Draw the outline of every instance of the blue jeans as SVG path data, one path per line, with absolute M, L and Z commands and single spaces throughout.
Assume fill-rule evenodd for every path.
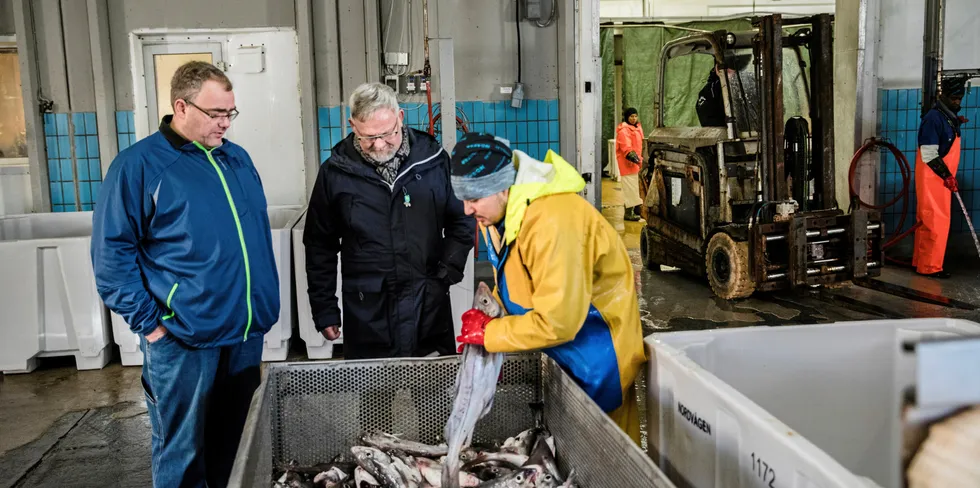
M 152 431 L 152 474 L 154 488 L 200 487 L 217 488 L 226 486 L 234 460 L 252 397 L 260 382 L 260 366 L 263 340 L 252 339 L 237 345 L 218 348 L 199 349 L 190 347 L 169 333 L 152 344 L 141 337 L 141 348 L 144 354 L 142 380 Z

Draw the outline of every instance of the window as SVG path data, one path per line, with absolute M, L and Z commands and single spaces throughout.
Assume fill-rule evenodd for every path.
M 13 42 L 0 42 L 0 164 L 25 164 L 27 156 L 24 105 L 21 90 L 19 63 L 16 46 Z
M 700 127 L 697 109 L 697 105 L 700 91 L 705 87 L 708 81 L 710 72 L 714 67 L 714 57 L 709 54 L 697 53 L 670 59 L 667 63 L 664 76 L 663 121 L 664 127 Z
M 203 61 L 209 63 L 213 63 L 213 56 L 211 52 L 192 53 L 154 54 L 153 59 L 156 82 L 157 112 L 157 122 L 165 116 L 173 113 L 170 98 L 170 84 L 174 73 L 181 65 L 193 61 Z

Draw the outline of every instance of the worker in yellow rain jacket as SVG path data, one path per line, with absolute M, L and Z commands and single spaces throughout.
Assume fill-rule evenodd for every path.
M 646 360 L 632 264 L 620 236 L 593 206 L 577 194 L 586 184 L 575 168 L 551 150 L 543 163 L 518 150 L 512 151 L 507 141 L 484 133 L 465 133 L 454 149 L 451 160 L 451 183 L 458 198 L 463 201 L 466 214 L 475 216 L 488 249 L 488 256 L 495 269 L 496 293 L 510 315 L 495 320 L 475 309 L 465 312 L 459 343 L 483 345 L 490 352 L 513 352 L 542 350 L 562 366 L 585 392 L 635 441 L 639 442 L 639 422 L 634 380 Z

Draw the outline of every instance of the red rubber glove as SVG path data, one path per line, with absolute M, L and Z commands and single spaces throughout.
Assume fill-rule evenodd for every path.
M 961 124 L 964 124 L 969 122 L 969 119 L 964 116 L 958 116 L 958 119 Z
M 957 181 L 955 176 L 950 176 L 944 180 L 944 186 L 952 192 L 958 192 L 958 188 Z
M 458 352 L 463 352 L 463 345 L 468 344 L 484 346 L 484 336 L 486 325 L 493 319 L 482 311 L 475 309 L 470 309 L 462 315 L 462 320 L 461 335 L 457 337 L 457 341 L 463 344 L 459 347 Z

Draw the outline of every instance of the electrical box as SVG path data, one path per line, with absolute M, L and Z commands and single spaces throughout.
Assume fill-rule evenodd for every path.
M 385 61 L 386 66 L 408 66 L 408 52 L 386 52 L 384 55 Z
M 527 20 L 531 20 L 535 21 L 542 20 L 543 16 L 542 9 L 542 0 L 524 0 L 525 4 L 525 13 L 524 18 Z
M 401 81 L 402 87 L 402 93 L 407 94 L 413 94 L 417 92 L 418 86 L 418 75 L 410 74 L 403 77 Z
M 264 58 L 265 50 L 264 46 L 258 46 L 252 45 L 250 46 L 240 46 L 234 52 L 233 59 L 230 67 L 232 72 L 241 73 L 260 73 L 264 71 Z
M 399 77 L 392 75 L 387 75 L 384 80 L 385 84 L 391 88 L 397 93 L 399 92 Z

